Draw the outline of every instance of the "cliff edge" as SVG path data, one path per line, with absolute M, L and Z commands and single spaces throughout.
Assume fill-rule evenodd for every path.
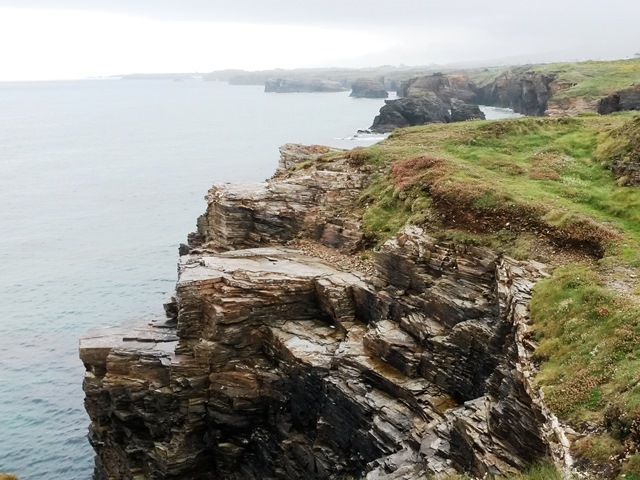
M 207 195 L 207 209 L 181 253 L 175 297 L 166 307 L 168 318 L 152 323 L 94 333 L 80 341 L 80 356 L 87 369 L 84 386 L 91 423 L 89 438 L 96 452 L 95 479 L 215 479 L 311 478 L 416 479 L 463 473 L 473 478 L 515 474 L 544 459 L 569 470 L 576 452 L 584 468 L 598 469 L 597 460 L 570 446 L 600 433 L 562 427 L 555 414 L 568 423 L 576 420 L 559 404 L 558 395 L 566 385 L 545 367 L 568 351 L 553 341 L 536 292 L 568 278 L 560 265 L 575 263 L 606 280 L 598 265 L 620 269 L 624 264 L 611 245 L 635 245 L 635 237 L 622 228 L 628 212 L 611 209 L 605 220 L 588 217 L 576 182 L 562 195 L 556 182 L 588 171 L 618 199 L 618 187 L 610 171 L 590 161 L 593 153 L 604 163 L 614 150 L 602 131 L 634 126 L 634 117 L 617 116 L 605 127 L 606 118 L 530 119 L 416 127 L 398 131 L 380 145 L 346 151 L 316 146 L 284 145 L 279 170 L 268 182 L 248 185 L 215 184 Z M 607 476 L 626 470 L 635 453 L 628 435 L 619 437 L 627 449 Z M 613 377 L 598 377 L 603 399 Z M 582 407 L 581 393 L 574 394 L 572 408 Z M 600 311 L 599 322 L 606 322 L 613 311 Z M 589 286 L 572 279 L 574 290 Z

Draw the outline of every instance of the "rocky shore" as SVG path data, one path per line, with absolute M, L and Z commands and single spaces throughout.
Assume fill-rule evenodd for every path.
M 362 227 L 360 197 L 381 167 L 363 161 L 358 155 L 325 147 L 286 145 L 281 150 L 280 168 L 266 183 L 247 185 L 214 185 L 207 195 L 207 210 L 181 250 L 175 296 L 166 306 L 167 319 L 95 332 L 80 341 L 80 356 L 86 368 L 84 401 L 91 420 L 89 439 L 96 452 L 95 479 L 343 479 L 415 479 L 464 471 L 475 477 L 517 471 L 541 459 L 552 458 L 560 465 L 571 465 L 563 432 L 531 382 L 533 342 L 529 335 L 527 306 L 533 284 L 547 273 L 543 263 L 515 261 L 489 249 L 435 239 L 418 227 L 407 227 L 374 251 Z

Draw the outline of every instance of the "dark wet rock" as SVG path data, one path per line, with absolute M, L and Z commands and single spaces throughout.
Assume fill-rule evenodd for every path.
M 640 85 L 636 85 L 630 88 L 622 90 L 607 96 L 598 101 L 597 108 L 597 113 L 602 114 L 608 114 L 620 111 L 635 110 L 640 110 Z
M 432 123 L 446 123 L 450 121 L 450 115 L 448 106 L 433 93 L 418 97 L 402 98 L 394 100 L 386 100 L 385 105 L 381 108 L 378 116 L 376 116 L 370 130 L 379 133 L 384 133 L 389 132 L 397 128 L 401 128 L 416 125 L 422 125 Z
M 534 116 L 543 116 L 546 112 L 549 99 L 553 94 L 555 85 L 556 74 L 545 74 L 529 71 L 526 67 L 507 71 L 488 84 L 476 89 L 476 103 L 481 104 L 513 109 L 517 113 Z
M 474 120 L 479 119 L 483 120 L 486 119 L 485 115 L 480 109 L 477 105 L 471 105 L 464 102 L 458 99 L 453 98 L 455 99 L 451 99 L 451 122 L 457 122 L 469 120 Z

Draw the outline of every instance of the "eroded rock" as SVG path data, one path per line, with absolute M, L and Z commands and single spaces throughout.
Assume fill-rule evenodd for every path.
M 366 171 L 335 156 L 314 158 L 308 172 L 295 152 L 304 150 L 288 146 L 285 169 L 267 183 L 254 186 L 215 186 L 209 194 L 207 214 L 200 220 L 199 243 L 181 255 L 175 297 L 166 307 L 169 321 L 95 334 L 81 341 L 80 355 L 88 371 L 85 378 L 86 405 L 91 421 L 90 440 L 96 452 L 96 479 L 291 479 L 394 478 L 407 480 L 464 471 L 476 476 L 512 472 L 550 454 L 563 461 L 567 450 L 555 440 L 563 435 L 532 383 L 526 307 L 534 281 L 545 273 L 542 265 L 505 259 L 488 249 L 437 241 L 415 226 L 406 228 L 374 253 L 374 272 L 362 272 L 333 255 L 330 263 L 282 245 L 293 236 L 324 242 L 314 225 L 335 222 L 366 184 Z M 362 234 L 358 222 L 354 222 L 349 239 Z

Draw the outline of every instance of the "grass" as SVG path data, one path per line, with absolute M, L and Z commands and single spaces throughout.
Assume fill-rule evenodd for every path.
M 12 474 L 0 473 L 0 480 L 18 480 L 18 478 L 16 475 Z
M 492 246 L 518 258 L 535 258 L 546 262 L 553 253 L 566 265 L 555 270 L 551 276 L 536 285 L 530 307 L 540 369 L 537 379 L 552 410 L 566 421 L 578 426 L 588 423 L 605 427 L 607 433 L 589 436 L 577 452 L 593 462 L 601 462 L 608 455 L 620 454 L 621 472 L 633 479 L 640 461 L 636 456 L 640 445 L 640 239 L 640 188 L 625 186 L 609 168 L 620 161 L 640 163 L 637 153 L 640 136 L 640 115 L 629 113 L 607 116 L 584 116 L 569 118 L 525 118 L 493 122 L 478 121 L 449 125 L 433 125 L 397 130 L 371 154 L 377 165 L 387 165 L 362 196 L 363 223 L 369 236 L 380 244 L 409 222 L 425 227 L 432 235 L 458 242 Z
M 598 61 L 555 63 L 520 67 L 517 71 L 530 71 L 542 74 L 556 74 L 555 82 L 558 89 L 549 100 L 550 107 L 581 99 L 587 102 L 593 102 L 604 96 L 629 87 L 640 82 L 640 58 L 626 60 L 608 61 Z M 501 72 L 497 71 L 491 76 L 486 74 L 492 72 L 471 73 L 471 77 L 480 84 L 487 84 L 494 80 Z
M 486 477 L 486 480 L 568 480 L 556 466 L 550 463 L 543 462 L 535 464 L 530 467 L 522 473 L 500 476 L 494 476 L 490 475 Z M 469 480 L 472 478 L 463 474 L 458 475 L 453 475 L 434 477 L 433 480 Z
M 556 240 L 588 247 L 601 257 L 608 245 L 623 231 L 634 232 L 634 243 L 640 240 L 640 211 L 629 207 L 640 201 L 640 195 L 632 188 L 620 188 L 611 172 L 601 167 L 608 153 L 601 148 L 596 162 L 594 158 L 603 126 L 607 132 L 614 126 L 622 126 L 635 117 L 617 116 L 604 119 L 600 117 L 584 117 L 568 119 L 531 118 L 489 122 L 466 122 L 460 125 L 436 125 L 398 130 L 379 148 L 386 162 L 394 163 L 390 174 L 378 180 L 364 198 L 368 207 L 365 213 L 365 226 L 373 236 L 379 231 L 387 236 L 415 213 L 415 199 L 423 197 L 440 208 L 440 213 L 479 232 L 494 234 L 501 230 L 542 232 Z M 465 217 L 474 216 L 474 222 L 470 222 Z M 386 219 L 394 219 L 394 224 L 388 223 Z

